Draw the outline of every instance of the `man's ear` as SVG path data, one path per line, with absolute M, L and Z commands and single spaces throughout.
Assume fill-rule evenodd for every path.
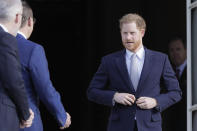
M 30 16 L 28 19 L 28 26 L 31 27 L 32 26 L 32 22 Z
M 15 23 L 18 23 L 19 21 L 19 14 L 16 14 L 15 21 Z
M 145 30 L 143 29 L 141 29 L 141 34 L 143 38 L 145 34 Z

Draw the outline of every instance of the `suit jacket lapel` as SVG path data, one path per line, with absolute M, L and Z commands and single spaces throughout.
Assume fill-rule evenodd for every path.
M 123 77 L 123 80 L 126 84 L 129 90 L 132 90 L 130 89 L 134 90 L 134 88 L 131 82 L 128 72 L 126 64 L 125 55 L 126 51 L 125 53 L 125 50 L 122 51 L 120 56 L 116 58 L 116 64 L 118 68 L 119 72 L 121 76 L 122 79 Z
M 147 49 L 145 47 L 145 58 L 144 63 L 141 74 L 140 79 L 138 85 L 137 92 L 141 92 L 139 91 L 141 90 L 143 86 L 142 86 L 144 82 L 148 76 L 151 69 L 152 64 L 153 62 L 152 61 L 152 57 L 150 56 L 152 56 L 151 52 Z

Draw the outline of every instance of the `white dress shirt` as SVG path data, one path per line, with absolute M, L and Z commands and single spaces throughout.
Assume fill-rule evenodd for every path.
M 144 65 L 145 53 L 144 47 L 143 46 L 136 52 L 137 58 L 137 65 L 138 65 L 137 67 L 138 69 L 137 68 L 139 77 L 140 78 L 143 66 Z M 132 52 L 127 49 L 126 50 L 126 56 L 125 54 L 127 68 L 129 76 L 130 76 L 131 61 L 131 58 L 134 53 L 135 52 Z

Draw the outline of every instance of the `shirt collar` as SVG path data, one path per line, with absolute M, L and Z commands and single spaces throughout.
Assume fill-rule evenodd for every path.
M 7 31 L 8 33 L 8 30 L 4 25 L 0 24 L 0 25 L 6 33 Z
M 184 63 L 179 66 L 175 68 L 178 69 L 182 71 L 182 69 L 183 71 L 187 63 L 187 60 L 186 60 L 183 62 Z
M 141 60 L 144 58 L 145 51 L 143 45 L 136 53 L 137 57 Z M 126 50 L 126 58 L 127 56 L 130 60 L 131 56 L 135 53 L 127 49 Z
M 22 35 L 26 40 L 27 38 L 24 33 L 23 33 L 19 31 L 18 30 L 18 34 Z

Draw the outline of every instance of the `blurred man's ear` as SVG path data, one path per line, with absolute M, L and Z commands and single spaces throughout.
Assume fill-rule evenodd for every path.
M 32 22 L 30 16 L 28 19 L 28 26 L 31 27 L 33 23 Z
M 18 23 L 20 19 L 19 20 L 20 15 L 19 17 L 20 14 L 16 14 L 15 21 L 15 23 Z
M 142 37 L 144 37 L 145 33 L 145 30 L 143 29 L 140 30 L 141 32 Z

